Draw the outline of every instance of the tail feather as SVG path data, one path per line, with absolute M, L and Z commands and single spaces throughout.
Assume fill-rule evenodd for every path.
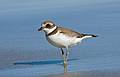
M 82 34 L 82 39 L 85 39 L 95 37 L 99 37 L 97 35 L 89 34 Z
M 98 35 L 88 34 L 82 34 L 84 38 L 84 36 L 86 36 L 97 37 L 98 37 Z

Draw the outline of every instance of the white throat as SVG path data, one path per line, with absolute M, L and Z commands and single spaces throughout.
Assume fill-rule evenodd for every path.
M 54 31 L 57 27 L 57 26 L 53 27 L 52 29 L 46 30 L 47 35 L 48 34 Z

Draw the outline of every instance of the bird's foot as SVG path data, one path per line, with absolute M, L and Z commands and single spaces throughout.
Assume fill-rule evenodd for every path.
M 64 64 L 64 72 L 67 72 L 67 61 L 64 61 L 63 66 Z

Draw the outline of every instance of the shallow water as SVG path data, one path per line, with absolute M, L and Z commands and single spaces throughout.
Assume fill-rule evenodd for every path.
M 119 42 L 120 38 L 119 32 L 120 26 L 120 1 L 118 0 L 110 0 L 98 1 L 90 0 L 92 1 L 86 0 L 79 0 L 63 1 L 51 0 L 53 1 L 46 0 L 42 1 L 44 0 L 38 1 L 40 0 L 32 1 L 33 0 L 26 1 L 22 0 L 18 1 L 14 0 L 8 1 L 10 0 L 3 0 L 5 1 L 0 1 L 0 36 L 1 34 L 0 41 L 0 76 L 7 76 L 11 75 L 12 76 L 16 76 L 20 73 L 20 76 L 31 76 L 53 74 L 57 73 L 61 73 L 63 72 L 63 68 L 59 62 L 62 59 L 60 54 L 59 49 L 56 48 L 47 43 L 43 32 L 37 32 L 37 30 L 40 26 L 41 22 L 47 19 L 51 19 L 59 25 L 73 29 L 82 33 L 96 34 L 100 37 L 91 39 L 85 40 L 79 45 L 74 47 L 71 52 L 70 55 L 70 59 L 76 59 L 78 60 L 69 61 L 69 66 L 68 70 L 71 72 L 78 71 L 101 70 L 108 69 L 119 69 L 120 67 L 120 46 L 119 48 L 120 44 Z M 41 63 L 36 65 L 14 65 L 15 62 L 40 62 L 45 60 L 46 61 L 51 61 L 51 63 L 41 65 Z M 57 60 L 55 59 L 59 60 L 57 64 L 53 63 L 52 65 L 52 61 Z M 53 69 L 55 70 L 50 70 Z

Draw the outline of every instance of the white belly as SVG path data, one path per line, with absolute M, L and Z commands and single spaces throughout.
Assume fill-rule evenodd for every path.
M 60 48 L 71 47 L 79 43 L 81 40 L 80 38 L 72 37 L 67 36 L 62 34 L 63 33 L 56 33 L 56 34 L 48 36 L 47 38 L 48 42 L 55 46 Z

